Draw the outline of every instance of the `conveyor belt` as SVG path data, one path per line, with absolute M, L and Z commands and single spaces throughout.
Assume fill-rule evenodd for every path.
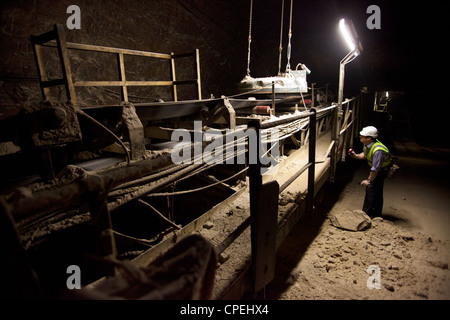
M 199 112 L 204 108 L 213 108 L 220 104 L 224 104 L 224 98 L 213 98 L 215 99 L 193 100 L 160 102 L 134 103 L 138 117 L 143 121 L 168 119 L 192 115 Z M 248 98 L 244 99 L 232 98 L 227 98 L 235 110 L 237 109 L 262 105 L 272 105 L 272 99 L 260 99 Z M 274 100 L 277 105 L 294 105 L 300 101 L 300 96 L 291 96 Z M 96 109 L 119 107 L 121 105 L 101 105 L 99 106 L 92 106 L 82 107 L 82 109 L 87 109 L 91 110 Z

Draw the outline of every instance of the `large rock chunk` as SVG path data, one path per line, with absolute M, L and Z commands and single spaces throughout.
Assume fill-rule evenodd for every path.
M 371 219 L 364 211 L 360 210 L 345 210 L 345 211 L 332 214 L 330 218 L 332 225 L 339 228 L 348 230 L 353 231 L 359 231 L 367 229 L 371 226 Z

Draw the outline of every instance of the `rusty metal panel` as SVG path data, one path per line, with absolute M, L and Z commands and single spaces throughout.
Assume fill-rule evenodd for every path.
M 143 126 L 139 118 L 136 113 L 136 108 L 130 103 L 125 102 L 121 104 L 123 108 L 122 118 L 126 127 L 130 144 L 131 154 L 131 159 L 135 160 L 145 155 L 145 142 L 144 131 Z

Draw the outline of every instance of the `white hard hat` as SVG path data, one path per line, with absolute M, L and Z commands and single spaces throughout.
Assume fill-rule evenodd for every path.
M 377 138 L 378 136 L 378 129 L 373 126 L 366 126 L 368 127 L 364 127 L 360 133 L 361 136 L 371 136 L 369 137 Z

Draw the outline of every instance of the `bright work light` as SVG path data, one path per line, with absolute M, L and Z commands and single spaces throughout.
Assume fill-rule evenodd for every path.
M 338 107 L 337 111 L 336 111 L 338 115 L 342 113 L 342 105 L 344 85 L 345 69 L 345 65 L 355 59 L 363 49 L 361 44 L 358 39 L 358 36 L 351 20 L 347 21 L 344 19 L 339 20 L 339 28 L 350 50 L 350 52 L 341 60 L 340 65 L 339 79 L 338 102 Z M 339 140 L 340 130 L 339 125 L 336 125 L 336 131 L 332 134 Z
M 355 51 L 357 48 L 350 29 L 345 20 L 346 19 L 341 19 L 339 23 L 339 28 L 350 50 L 351 51 Z

